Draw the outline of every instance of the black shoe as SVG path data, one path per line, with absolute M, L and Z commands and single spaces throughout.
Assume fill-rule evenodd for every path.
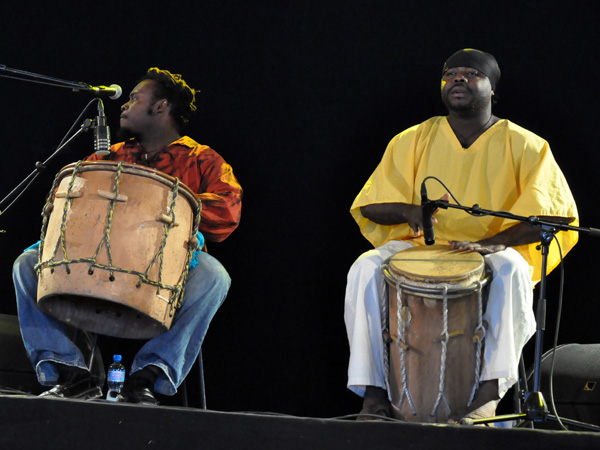
M 148 387 L 141 385 L 135 385 L 124 388 L 124 397 L 127 402 L 145 405 L 158 405 L 159 403 L 157 399 L 154 396 L 152 392 Z
M 85 372 L 80 374 L 75 375 L 69 380 L 62 384 L 58 384 L 49 390 L 40 394 L 40 397 L 57 398 L 67 398 L 89 400 L 102 397 L 102 391 L 101 387 L 97 386 L 89 373 Z
M 127 402 L 145 405 L 158 405 L 159 403 L 153 394 L 152 389 L 156 379 L 161 370 L 157 367 L 150 365 L 132 374 L 130 378 L 127 380 L 123 389 L 123 395 Z

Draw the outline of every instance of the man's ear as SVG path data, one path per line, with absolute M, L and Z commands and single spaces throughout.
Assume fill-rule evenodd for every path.
M 169 103 L 166 99 L 163 99 L 156 101 L 153 106 L 153 108 L 155 115 L 163 113 L 167 111 L 169 107 Z

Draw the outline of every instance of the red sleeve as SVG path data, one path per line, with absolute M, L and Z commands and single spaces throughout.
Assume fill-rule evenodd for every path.
M 231 166 L 224 161 L 216 152 L 212 152 L 208 158 L 203 158 L 198 162 L 201 175 L 201 187 L 196 197 L 202 202 L 201 219 L 199 229 L 209 241 L 220 242 L 229 236 L 239 225 L 241 213 L 242 188 L 233 173 Z

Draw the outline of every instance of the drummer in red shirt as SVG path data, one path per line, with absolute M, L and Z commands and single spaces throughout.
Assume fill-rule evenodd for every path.
M 221 242 L 237 228 L 240 221 L 242 190 L 231 168 L 220 155 L 209 147 L 198 143 L 182 134 L 195 109 L 195 92 L 179 75 L 152 67 L 131 92 L 128 101 L 122 107 L 119 132 L 126 140 L 111 147 L 109 155 L 103 157 L 94 154 L 86 159 L 93 161 L 102 159 L 146 166 L 176 178 L 189 187 L 201 202 L 202 208 L 199 230 L 208 241 Z M 181 306 L 176 312 L 169 330 L 149 340 L 134 357 L 122 400 L 134 403 L 157 404 L 154 394 L 174 395 L 196 359 L 210 322 L 227 295 L 231 280 L 223 265 L 209 254 L 197 250 L 194 254 L 187 278 Z M 90 374 L 83 354 L 72 340 L 69 326 L 41 311 L 36 305 L 38 277 L 34 267 L 38 262 L 38 246 L 31 246 L 15 262 L 13 272 L 20 326 L 27 353 L 42 385 L 54 387 L 40 395 L 50 397 L 93 399 L 102 396 L 102 387 L 97 376 Z

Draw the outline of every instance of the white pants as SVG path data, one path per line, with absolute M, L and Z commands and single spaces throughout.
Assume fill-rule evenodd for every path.
M 535 318 L 533 312 L 533 291 L 529 265 L 513 248 L 508 249 L 484 257 L 487 266 L 491 268 L 493 274 L 486 311 L 483 318 L 489 323 L 485 338 L 484 363 L 481 375 L 481 381 L 499 379 L 499 394 L 501 398 L 517 380 L 519 361 L 523 347 L 535 332 Z M 348 388 L 363 397 L 366 386 L 374 386 L 386 389 L 386 377 L 384 365 L 384 347 L 382 335 L 381 303 L 388 300 L 383 297 L 385 282 L 380 269 L 385 260 L 402 250 L 412 247 L 411 243 L 403 241 L 392 241 L 361 255 L 352 266 L 348 274 L 345 304 L 345 320 L 350 348 L 350 357 L 348 373 Z

